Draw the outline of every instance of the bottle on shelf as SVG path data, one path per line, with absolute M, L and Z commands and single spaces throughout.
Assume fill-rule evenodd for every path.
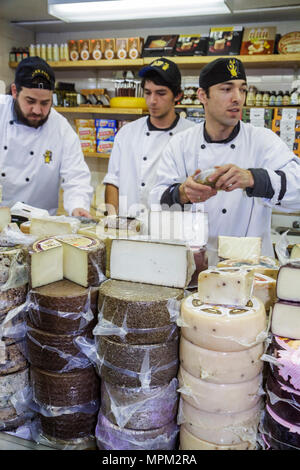
M 12 47 L 12 48 L 9 54 L 9 62 L 16 62 L 16 47 Z
M 59 60 L 59 49 L 58 44 L 55 43 L 53 46 L 53 55 L 52 59 L 54 62 L 58 62 Z
M 291 93 L 291 97 L 290 104 L 291 105 L 297 106 L 299 103 L 299 96 L 298 89 L 296 88 L 294 88 Z
M 46 44 L 42 44 L 41 47 L 41 55 L 40 57 L 46 61 L 47 59 L 47 51 Z
M 289 91 L 285 91 L 284 95 L 283 96 L 282 102 L 283 106 L 289 106 L 290 104 L 290 95 Z
M 268 91 L 264 91 L 263 95 L 262 104 L 265 107 L 269 106 L 269 102 L 270 94 Z
M 64 43 L 64 60 L 68 61 L 69 59 L 69 48 L 68 43 Z
M 34 44 L 31 44 L 29 48 L 29 56 L 32 57 L 36 56 L 36 48 Z
M 36 56 L 41 57 L 41 46 L 40 44 L 36 44 L 36 48 L 35 46 L 36 52 Z
M 255 97 L 255 106 L 257 107 L 261 107 L 262 105 L 263 97 L 263 93 L 265 93 L 258 90 Z
M 280 90 L 276 96 L 275 101 L 275 106 L 282 106 L 283 100 L 283 91 Z
M 269 98 L 269 106 L 275 106 L 276 94 L 276 93 L 273 89 L 273 92 L 272 90 Z
M 52 44 L 48 44 L 47 47 L 46 58 L 47 56 L 47 61 L 50 61 L 50 63 L 53 59 L 52 48 Z
M 23 50 L 21 48 L 17 48 L 16 51 L 16 62 L 18 62 L 18 63 L 22 61 L 23 55 Z
M 249 87 L 246 99 L 246 106 L 254 106 L 255 104 L 256 89 L 257 88 L 253 86 L 249 86 Z

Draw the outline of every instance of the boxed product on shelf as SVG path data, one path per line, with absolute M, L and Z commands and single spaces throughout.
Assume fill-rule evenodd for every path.
M 111 141 L 105 141 L 97 139 L 96 142 L 96 152 L 99 153 L 111 153 L 113 146 L 113 142 Z
M 69 54 L 69 58 L 71 61 L 75 61 L 79 60 L 80 56 L 79 55 L 79 41 L 75 40 L 69 40 L 68 43 Z
M 156 35 L 154 36 L 148 36 L 144 46 L 142 56 L 145 57 L 168 56 L 173 55 L 178 37 L 178 35 Z
M 101 60 L 103 57 L 103 48 L 104 50 L 103 43 L 103 39 L 91 39 L 90 42 L 90 58 L 93 60 Z
M 271 129 L 272 125 L 273 109 L 269 108 L 259 108 L 261 113 L 259 117 L 260 119 L 264 121 L 264 127 Z M 256 116 L 253 116 L 253 112 L 256 113 L 254 112 L 258 113 L 256 108 L 243 108 L 242 115 L 242 121 L 246 123 L 254 123 L 251 121 L 255 120 Z M 263 111 L 260 110 L 263 109 Z
M 80 139 L 81 146 L 82 150 L 84 153 L 91 152 L 96 152 L 96 140 L 86 139 Z
M 95 120 L 93 119 L 76 119 L 74 120 L 76 128 L 83 127 L 94 127 L 95 125 Z
M 240 51 L 241 44 L 243 32 L 244 27 L 240 26 L 233 26 L 231 27 L 216 27 L 210 28 L 208 47 L 207 55 L 239 55 Z
M 255 27 L 245 28 L 242 39 L 242 43 L 240 53 L 241 55 L 266 54 L 273 54 L 274 50 L 276 31 L 276 27 L 269 27 L 261 26 L 259 27 Z
M 127 58 L 128 54 L 128 38 L 116 38 L 116 54 L 117 58 L 122 60 Z
M 297 32 L 292 32 L 288 33 L 281 37 L 278 43 L 278 52 L 279 54 L 300 53 L 300 31 L 295 31 Z
M 115 38 L 108 38 L 103 40 L 104 54 L 104 58 L 108 60 L 114 59 L 115 57 L 116 46 L 116 42 Z
M 142 52 L 144 43 L 144 39 L 140 37 L 135 37 L 131 38 L 128 38 L 128 54 L 129 58 L 134 59 L 141 57 Z
M 118 128 L 106 127 L 100 127 L 96 128 L 96 136 L 97 140 L 106 142 L 111 141 L 113 142 L 117 129 Z
M 179 35 L 174 51 L 174 55 L 186 55 L 190 56 L 195 55 L 206 55 L 207 52 L 208 36 L 204 36 L 200 34 L 196 34 L 192 35 Z
M 117 121 L 113 119 L 95 119 L 94 122 L 95 126 L 98 127 L 109 127 L 116 128 L 117 126 Z
M 89 60 L 90 58 L 90 44 L 89 39 L 82 39 L 78 41 L 79 47 L 79 54 L 80 60 Z
M 281 119 L 283 114 L 283 113 L 287 112 L 283 110 L 286 108 L 278 107 L 274 109 L 274 119 Z M 297 109 L 296 115 L 296 119 L 299 120 L 300 120 L 300 107 L 298 108 L 288 108 L 291 109 Z M 293 112 L 295 112 L 294 110 Z

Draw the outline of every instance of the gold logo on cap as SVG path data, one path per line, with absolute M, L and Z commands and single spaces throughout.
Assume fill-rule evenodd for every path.
M 154 66 L 162 68 L 163 70 L 167 70 L 169 67 L 169 63 L 165 62 L 161 60 L 157 60 L 150 65 L 153 67 L 154 67 Z
M 44 153 L 43 157 L 44 155 L 44 161 L 46 164 L 50 164 L 50 163 L 52 160 L 52 151 L 48 150 Z
M 43 70 L 39 69 L 35 69 L 37 70 L 34 70 L 32 74 L 32 78 L 33 78 L 37 75 L 41 75 L 45 76 L 48 81 L 50 81 L 50 77 L 48 73 Z
M 231 78 L 236 78 L 238 75 L 238 70 L 237 63 L 235 59 L 230 59 L 229 61 L 229 65 L 228 63 L 227 68 L 231 74 Z

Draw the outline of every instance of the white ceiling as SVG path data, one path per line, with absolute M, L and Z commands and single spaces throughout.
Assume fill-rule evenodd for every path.
M 47 9 L 47 0 L 0 0 L 0 18 L 10 22 L 22 22 L 27 21 L 31 24 L 20 24 L 20 26 L 35 32 L 58 32 L 95 30 L 99 29 L 103 30 L 130 29 L 172 26 L 174 27 L 186 25 L 191 26 L 214 24 L 234 24 L 246 22 L 293 21 L 300 19 L 300 1 L 288 0 L 225 0 L 232 13 L 225 16 L 221 15 L 213 16 L 198 16 L 191 18 L 150 19 L 146 20 L 134 21 L 111 22 L 108 24 L 103 22 L 70 24 L 62 22 L 49 15 Z

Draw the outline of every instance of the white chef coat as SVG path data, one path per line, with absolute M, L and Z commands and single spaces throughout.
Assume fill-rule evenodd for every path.
M 198 169 L 203 170 L 231 163 L 243 168 L 262 168 L 267 170 L 271 181 L 274 192 L 272 199 L 253 197 L 248 197 L 245 191 L 238 189 L 228 193 L 224 191 L 218 191 L 217 195 L 200 204 L 195 205 L 197 210 L 201 210 L 208 213 L 209 233 L 209 247 L 217 250 L 217 239 L 218 235 L 262 237 L 262 254 L 273 256 L 273 251 L 270 232 L 272 207 L 282 211 L 300 210 L 300 161 L 279 137 L 271 130 L 254 126 L 240 122 L 240 130 L 236 137 L 227 143 L 207 143 L 204 137 L 204 122 L 173 137 L 165 149 L 161 158 L 157 172 L 157 182 L 150 194 L 149 200 L 150 204 L 159 204 L 162 194 L 171 184 L 183 182 Z M 286 174 L 287 182 L 286 192 L 278 207 L 277 205 L 281 187 L 281 178 L 274 170 L 281 170 Z
M 79 139 L 77 135 L 66 119 L 52 108 L 48 120 L 38 128 L 29 127 L 16 121 L 13 111 L 13 98 L 8 95 L 0 95 L 0 182 L 3 188 L 3 205 L 8 205 L 20 201 L 30 205 L 48 210 L 51 215 L 55 214 L 59 204 L 59 190 L 60 184 L 64 192 L 64 207 L 70 216 L 75 208 L 81 208 L 89 210 L 93 189 L 90 183 L 90 173 L 87 165 L 84 160 Z
M 190 127 L 195 126 L 195 123 L 183 118 L 179 118 L 176 126 L 169 130 L 149 130 L 147 123 L 148 116 L 142 118 L 127 124 L 122 127 L 117 134 L 109 161 L 108 172 L 103 181 L 104 184 L 111 184 L 119 188 L 119 215 L 123 216 L 134 217 L 140 214 L 148 204 L 149 193 L 155 182 L 158 163 L 162 152 L 172 136 Z

